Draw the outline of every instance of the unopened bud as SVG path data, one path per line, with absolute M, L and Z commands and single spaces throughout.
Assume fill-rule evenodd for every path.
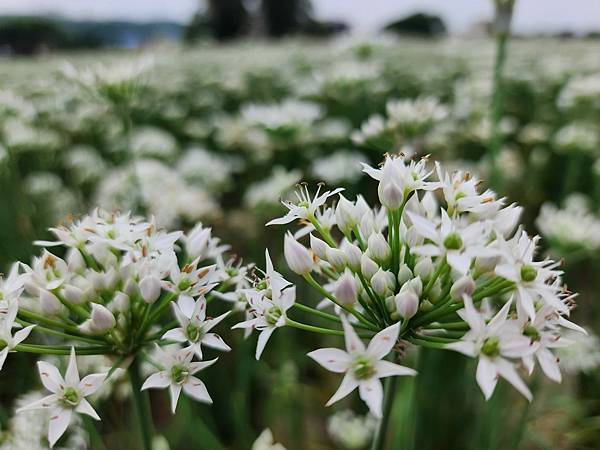
M 413 274 L 410 268 L 406 265 L 402 265 L 400 268 L 398 275 L 398 281 L 400 285 L 404 284 L 409 280 L 413 278 Z
M 311 234 L 310 237 L 310 245 L 312 250 L 316 256 L 322 260 L 327 260 L 327 250 L 329 249 L 329 245 L 324 241 L 316 237 Z
M 113 307 L 116 312 L 124 313 L 128 311 L 130 307 L 130 300 L 128 295 L 123 292 L 117 292 L 114 298 L 112 303 Z
M 347 264 L 352 270 L 356 272 L 360 270 L 361 262 L 362 252 L 359 247 L 351 243 L 348 243 L 342 247 L 342 249 L 346 256 Z
M 49 316 L 54 316 L 59 314 L 62 309 L 62 305 L 59 299 L 52 293 L 43 289 L 39 289 L 39 293 L 40 307 L 43 314 Z
M 375 293 L 380 296 L 384 296 L 391 290 L 393 286 L 390 282 L 390 278 L 388 275 L 389 272 L 379 269 L 371 279 L 371 285 Z
M 396 295 L 395 299 L 397 312 L 402 318 L 406 319 L 410 319 L 415 315 L 419 308 L 419 298 L 416 293 L 409 289 Z
M 336 223 L 339 229 L 345 232 L 349 232 L 355 225 L 356 227 L 358 221 L 356 216 L 358 212 L 354 204 L 348 200 L 342 195 L 340 193 L 339 199 L 335 211 Z
M 92 303 L 91 306 L 92 307 L 91 318 L 93 326 L 98 332 L 105 332 L 115 327 L 116 325 L 116 320 L 114 316 L 111 311 L 104 306 L 96 303 Z
M 469 276 L 463 276 L 455 281 L 452 286 L 450 292 L 452 298 L 462 299 L 464 294 L 471 295 L 475 289 L 475 283 L 473 279 Z
M 347 259 L 346 255 L 342 250 L 333 248 L 328 248 L 326 258 L 328 262 L 332 265 L 335 270 L 339 272 L 343 271 L 347 263 Z
M 145 302 L 151 304 L 155 302 L 159 297 L 161 293 L 161 286 L 160 279 L 153 275 L 148 275 L 141 280 L 139 284 L 139 289 L 142 297 Z
M 368 242 L 368 248 L 370 256 L 377 262 L 382 265 L 388 262 L 391 255 L 391 250 L 389 245 L 382 233 L 374 233 L 369 237 Z
M 364 277 L 368 279 L 371 279 L 379 269 L 379 266 L 366 254 L 361 255 L 361 271 Z
M 64 298 L 70 303 L 75 305 L 79 305 L 85 302 L 86 298 L 84 291 L 80 288 L 76 286 L 68 284 L 64 287 L 63 294 Z
M 430 257 L 424 257 L 418 261 L 414 268 L 414 273 L 419 276 L 423 280 L 429 280 L 433 272 L 433 265 L 432 261 Z
M 284 239 L 284 255 L 289 268 L 294 272 L 300 275 L 305 275 L 311 272 L 313 268 L 313 259 L 308 249 L 301 244 L 288 232 Z
M 358 292 L 356 282 L 354 277 L 347 269 L 342 276 L 337 280 L 336 285 L 334 292 L 335 297 L 343 304 L 349 306 L 355 303 L 357 299 Z
M 79 250 L 71 248 L 67 253 L 66 260 L 68 267 L 71 272 L 76 272 L 83 271 L 86 267 L 86 263 L 84 258 Z

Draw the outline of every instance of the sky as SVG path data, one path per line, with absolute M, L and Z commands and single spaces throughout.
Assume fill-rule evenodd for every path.
M 443 17 L 452 32 L 465 32 L 473 23 L 483 20 L 489 20 L 492 13 L 492 0 L 313 0 L 313 6 L 318 18 L 347 21 L 356 31 L 366 33 L 375 31 L 390 20 L 418 11 L 425 11 L 438 14 Z M 203 0 L 0 0 L 0 15 L 9 14 L 48 14 L 65 16 L 70 18 L 98 20 L 119 19 L 139 21 L 160 20 L 187 22 L 199 6 L 204 4 Z M 581 32 L 600 29 L 600 0 L 517 0 L 514 22 L 514 29 L 518 32 L 572 31 Z

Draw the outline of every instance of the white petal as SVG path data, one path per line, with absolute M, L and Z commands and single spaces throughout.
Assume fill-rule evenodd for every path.
M 91 374 L 84 377 L 79 384 L 79 390 L 84 397 L 94 394 L 97 390 L 101 388 L 102 384 L 106 378 L 107 374 L 104 373 L 100 374 Z
M 207 303 L 205 298 L 204 297 L 200 297 L 195 303 L 192 315 L 189 317 L 194 320 L 199 322 L 204 320 L 206 317 L 206 305 Z
M 13 337 L 11 347 L 13 347 L 19 344 L 27 338 L 32 330 L 35 326 L 36 325 L 30 325 L 16 332 Z
M 224 341 L 221 337 L 214 333 L 207 333 L 202 339 L 201 343 L 207 346 L 218 350 L 225 351 L 229 351 L 232 349 Z
M 532 400 L 532 395 L 529 389 L 526 384 L 522 381 L 512 363 L 508 361 L 498 357 L 496 364 L 498 374 L 508 381 L 512 385 L 522 394 L 530 401 Z
M 59 397 L 57 394 L 52 394 L 27 405 L 22 407 L 16 410 L 17 413 L 20 413 L 26 411 L 49 408 L 57 404 Z
M 481 389 L 484 394 L 486 400 L 489 400 L 493 393 L 497 383 L 497 375 L 496 368 L 494 364 L 491 360 L 486 357 L 480 357 L 476 372 L 476 378 L 477 382 Z
M 191 318 L 194 312 L 195 302 L 193 298 L 189 295 L 181 294 L 178 299 L 177 304 L 182 313 L 188 318 Z
M 543 371 L 547 377 L 556 382 L 560 383 L 562 378 L 557 360 L 553 353 L 547 349 L 543 348 L 536 353 L 537 360 L 538 360 Z
M 588 333 L 585 329 L 561 316 L 559 316 L 558 320 L 558 324 L 564 327 L 581 333 L 585 335 L 588 335 Z
M 60 373 L 57 368 L 53 365 L 44 361 L 38 361 L 37 363 L 41 381 L 45 388 L 49 391 L 55 393 L 62 389 L 65 383 Z
M 452 252 L 448 252 L 446 257 L 448 263 L 451 267 L 459 272 L 464 275 L 468 272 L 471 262 L 471 258 L 464 253 L 460 253 L 455 251 L 450 251 Z
M 2 370 L 3 366 L 3 365 L 5 362 L 9 352 L 9 348 L 7 347 L 4 348 L 4 349 L 0 351 L 0 370 Z
M 374 377 L 366 380 L 361 380 L 359 384 L 359 391 L 360 397 L 368 406 L 372 414 L 377 418 L 381 418 L 382 414 L 383 388 L 380 380 Z
M 51 412 L 49 422 L 48 439 L 51 447 L 53 447 L 58 440 L 64 433 L 69 425 L 72 414 L 72 410 L 69 408 L 54 408 Z
M 512 296 L 496 315 L 492 318 L 488 324 L 488 334 L 494 334 L 505 324 L 512 302 Z
M 231 311 L 229 311 L 217 317 L 212 319 L 206 320 L 202 329 L 206 332 L 210 331 L 213 328 L 228 316 Z
M 329 400 L 325 406 L 329 406 L 334 403 L 345 397 L 355 389 L 359 385 L 358 380 L 353 376 L 351 372 L 347 372 L 343 379 L 341 384 L 336 392 Z
M 375 375 L 377 378 L 381 378 L 393 376 L 413 376 L 417 374 L 417 373 L 414 369 L 402 366 L 388 361 L 383 360 L 377 362 L 375 366 Z
M 74 347 L 71 347 L 71 351 L 68 365 L 67 370 L 65 376 L 65 381 L 66 385 L 74 387 L 78 385 L 80 381 L 75 352 Z
M 182 388 L 183 387 L 179 384 L 169 384 L 169 389 L 171 404 L 172 413 L 175 414 L 176 409 L 178 401 Z
M 514 266 L 510 264 L 500 264 L 495 267 L 495 274 L 503 278 L 517 283 L 520 279 L 520 277 L 516 270 Z
M 342 322 L 344 330 L 345 342 L 347 352 L 351 354 L 359 352 L 365 352 L 365 348 L 364 344 L 348 321 L 345 316 L 342 315 Z
M 217 358 L 210 360 L 206 361 L 202 361 L 190 363 L 188 367 L 189 367 L 190 373 L 192 375 L 198 372 L 199 371 L 211 366 L 215 363 L 217 362 L 218 358 Z
M 100 418 L 89 402 L 85 399 L 81 399 L 80 403 L 79 404 L 76 409 L 77 413 L 85 414 L 91 417 L 96 420 L 100 420 Z
M 532 298 L 527 289 L 519 285 L 517 287 L 518 297 L 520 304 L 531 320 L 535 320 L 535 309 L 534 302 Z
M 349 354 L 342 350 L 334 348 L 323 348 L 308 353 L 307 355 L 329 371 L 340 373 L 347 371 L 351 360 L 351 358 Z
M 445 348 L 462 353 L 463 354 L 470 357 L 475 357 L 477 352 L 476 352 L 474 343 L 470 341 L 460 341 L 456 342 L 450 343 L 445 346 Z
M 476 310 L 473 304 L 471 297 L 465 294 L 463 296 L 464 308 L 464 312 L 461 316 L 468 324 L 471 330 L 477 335 L 481 334 L 485 326 L 485 321 L 481 314 Z
M 186 342 L 187 338 L 184 333 L 183 328 L 180 327 L 169 330 L 162 337 L 162 339 L 175 341 L 178 342 Z
M 204 383 L 199 379 L 190 375 L 187 380 L 183 387 L 184 392 L 191 397 L 201 402 L 212 404 L 213 402 L 208 392 Z
M 392 349 L 396 343 L 399 335 L 400 327 L 400 321 L 394 324 L 377 333 L 370 341 L 366 350 L 369 355 L 375 359 L 381 359 L 387 355 Z
M 170 385 L 170 379 L 166 371 L 160 371 L 149 376 L 145 381 L 141 389 L 144 390 L 154 388 L 165 388 Z
M 438 234 L 433 223 L 428 220 L 409 211 L 406 211 L 409 217 L 416 230 L 420 235 L 433 241 L 437 240 Z
M 255 356 L 257 360 L 259 360 L 270 337 L 273 332 L 274 332 L 275 328 L 271 327 L 267 328 L 266 328 L 260 332 L 257 343 L 256 352 Z

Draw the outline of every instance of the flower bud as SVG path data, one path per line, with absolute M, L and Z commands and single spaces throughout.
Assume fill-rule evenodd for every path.
M 395 298 L 392 294 L 391 296 L 386 297 L 385 300 L 386 310 L 387 308 L 388 312 L 392 313 L 396 311 Z
M 75 305 L 79 305 L 85 302 L 86 298 L 84 291 L 80 288 L 76 286 L 69 284 L 64 287 L 63 294 L 64 298 L 70 303 Z
M 419 306 L 419 297 L 410 289 L 408 289 L 396 295 L 395 300 L 396 304 L 396 308 L 400 316 L 405 319 L 410 319 L 415 315 L 418 310 Z
M 359 227 L 360 227 L 360 231 L 363 237 L 367 238 L 376 231 L 375 223 L 373 213 L 369 211 L 363 215 L 361 219 Z
M 310 234 L 310 245 L 313 252 L 319 259 L 323 260 L 327 260 L 326 253 L 330 246 L 324 241 Z
M 342 247 L 343 250 L 346 256 L 347 261 L 347 265 L 355 272 L 360 271 L 362 252 L 359 247 L 351 243 L 348 243 Z
M 159 297 L 161 293 L 161 286 L 160 279 L 153 275 L 148 275 L 141 280 L 139 284 L 139 289 L 142 297 L 145 302 L 151 304 L 155 302 Z
M 402 205 L 403 199 L 403 194 L 402 190 L 398 184 L 392 179 L 382 179 L 379 185 L 378 190 L 379 197 L 381 204 L 389 209 L 394 210 L 398 209 Z
M 358 220 L 356 216 L 358 211 L 356 211 L 355 205 L 340 194 L 339 199 L 335 211 L 336 223 L 339 229 L 346 232 L 350 231 L 358 222 Z
M 128 295 L 123 292 L 117 292 L 113 299 L 112 306 L 116 312 L 124 313 L 128 311 L 130 307 L 130 299 Z
M 350 306 L 356 302 L 358 293 L 356 282 L 354 277 L 347 269 L 342 276 L 337 280 L 334 292 L 334 295 L 342 304 Z
M 86 267 L 86 263 L 80 251 L 76 249 L 71 248 L 68 252 L 66 257 L 66 261 L 68 266 L 68 269 L 72 272 L 78 272 L 84 270 Z
M 366 254 L 362 254 L 361 259 L 361 272 L 365 278 L 370 279 L 373 277 L 375 273 L 379 270 L 379 266 Z
M 128 278 L 125 283 L 123 288 L 123 292 L 129 296 L 130 298 L 133 297 L 137 296 L 139 293 L 139 289 L 137 283 L 136 283 L 132 280 L 134 279 Z
M 471 295 L 475 289 L 475 283 L 473 279 L 469 276 L 464 275 L 460 278 L 454 282 L 451 288 L 450 293 L 452 298 L 462 299 L 464 294 Z
M 43 289 L 39 289 L 39 293 L 40 307 L 43 314 L 49 316 L 54 316 L 59 314 L 62 309 L 62 305 L 59 299 L 52 293 L 48 291 Z
M 210 241 L 211 233 L 211 228 L 203 228 L 201 224 L 199 224 L 193 228 L 187 237 L 185 244 L 185 249 L 188 256 L 193 259 L 203 256 L 207 249 Z
M 380 264 L 386 263 L 389 259 L 391 255 L 391 250 L 389 245 L 382 233 L 374 233 L 369 237 L 368 242 L 368 248 L 370 256 L 377 262 Z
M 313 265 L 313 258 L 309 251 L 301 244 L 297 242 L 289 232 L 285 235 L 284 244 L 284 255 L 289 268 L 296 273 L 300 275 L 305 275 L 311 272 Z
M 418 261 L 414 268 L 414 273 L 419 276 L 423 280 L 429 280 L 433 272 L 433 265 L 432 261 L 430 257 L 424 257 Z
M 404 292 L 409 290 L 413 292 L 418 296 L 420 297 L 422 293 L 422 280 L 418 276 L 404 283 L 400 290 L 400 292 Z
M 114 290 L 115 287 L 119 280 L 119 274 L 115 269 L 114 267 L 110 267 L 104 274 L 104 283 L 105 289 L 110 290 Z
M 475 269 L 482 273 L 486 273 L 494 270 L 497 264 L 500 262 L 501 258 L 500 256 L 487 256 L 485 257 L 476 257 L 475 262 Z
M 105 332 L 115 327 L 116 325 L 116 320 L 114 316 L 111 311 L 104 306 L 96 303 L 91 303 L 92 310 L 91 314 L 91 318 L 93 326 L 98 332 Z
M 103 291 L 105 288 L 105 281 L 104 272 L 97 272 L 93 270 L 89 270 L 86 274 L 86 278 L 90 281 L 92 285 L 94 290 L 99 291 Z
M 393 286 L 390 282 L 390 278 L 387 273 L 390 273 L 385 271 L 380 268 L 371 279 L 371 285 L 375 293 L 380 296 L 384 296 L 391 290 Z
M 413 274 L 411 270 L 407 265 L 403 264 L 400 268 L 398 275 L 398 281 L 400 285 L 404 285 L 407 281 L 413 278 Z
M 332 266 L 335 270 L 339 272 L 343 271 L 347 263 L 347 259 L 346 255 L 342 250 L 333 248 L 328 248 L 326 256 L 327 256 L 327 260 Z

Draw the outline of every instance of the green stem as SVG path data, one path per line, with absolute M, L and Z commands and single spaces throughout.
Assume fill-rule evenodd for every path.
M 504 88 L 503 77 L 504 69 L 507 57 L 507 46 L 510 34 L 510 24 L 513 12 L 514 1 L 503 1 L 502 4 L 497 1 L 495 23 L 496 41 L 496 51 L 493 78 L 493 86 L 490 116 L 491 133 L 489 158 L 491 167 L 491 172 L 490 185 L 496 189 L 501 189 L 502 179 L 502 175 L 501 171 L 497 165 L 497 159 L 502 146 L 502 139 L 500 125 L 503 113 Z
M 348 313 L 354 315 L 359 321 L 368 326 L 376 330 L 376 325 L 371 322 L 367 319 L 361 314 L 355 310 L 341 303 L 330 293 L 326 290 L 314 279 L 310 273 L 304 277 L 311 286 L 315 289 L 322 295 L 330 300 L 341 308 Z
M 379 422 L 371 446 L 371 450 L 384 450 L 385 441 L 394 398 L 395 397 L 397 380 L 398 377 L 392 376 L 385 379 L 383 406 L 382 413 L 382 417 Z
M 306 331 L 313 332 L 330 335 L 340 336 L 344 336 L 344 331 L 338 330 L 334 330 L 315 326 L 298 322 L 293 320 L 289 318 L 286 318 L 286 325 L 299 329 Z M 363 333 L 358 335 L 362 338 L 370 339 L 373 336 L 369 334 L 369 335 Z
M 315 229 L 328 245 L 333 248 L 337 248 L 337 244 L 336 243 L 332 237 L 329 231 L 324 229 L 320 224 L 316 218 L 313 217 L 309 219 L 311 223 L 315 228 Z
M 147 393 L 141 391 L 142 384 L 140 376 L 140 371 L 139 360 L 136 359 L 131 365 L 128 370 L 132 391 L 132 404 L 135 416 L 138 424 L 139 440 L 143 450 L 152 450 L 152 439 L 154 432 L 154 426 L 152 420 L 150 405 Z
M 71 350 L 71 346 L 52 346 L 28 344 L 19 344 L 14 349 L 15 351 L 28 353 L 54 355 L 69 355 Z M 107 346 L 92 346 L 88 347 L 74 347 L 76 355 L 102 355 L 111 353 L 112 349 Z
M 17 315 L 31 322 L 42 324 L 52 327 L 67 331 L 73 334 L 82 335 L 76 326 L 72 326 L 62 322 L 48 318 L 42 315 L 20 308 Z
M 327 313 L 300 303 L 294 303 L 293 307 L 294 307 L 304 312 L 306 312 L 322 318 L 337 323 L 341 323 L 341 319 L 337 316 L 332 314 Z M 376 331 L 361 323 L 355 323 L 353 327 L 374 331 Z
M 59 331 L 39 325 L 30 323 L 22 320 L 17 319 L 17 322 L 24 326 L 36 325 L 32 330 L 33 332 L 37 332 L 64 338 L 68 340 L 75 340 L 86 343 L 90 344 L 101 345 L 106 343 L 103 341 L 91 338 L 87 338 L 80 336 L 73 335 Z

